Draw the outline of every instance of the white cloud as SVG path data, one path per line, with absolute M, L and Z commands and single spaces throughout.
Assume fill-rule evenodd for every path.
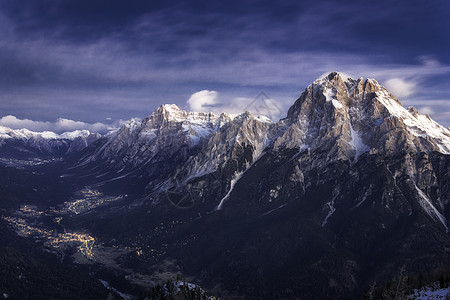
M 268 117 L 274 121 L 278 121 L 282 117 L 284 117 L 288 106 L 284 103 L 270 98 L 266 93 L 260 92 L 255 98 L 241 97 L 234 97 L 229 100 L 221 99 L 218 92 L 214 91 L 202 90 L 191 95 L 187 103 L 189 106 L 189 110 L 197 112 L 206 111 L 218 114 L 222 113 L 239 114 L 248 111 L 252 112 L 255 115 L 263 115 Z M 292 101 L 293 100 L 289 99 L 289 107 Z
M 114 128 L 110 125 L 105 124 L 97 122 L 93 124 L 62 118 L 58 118 L 55 122 L 41 121 L 36 121 L 28 119 L 19 119 L 12 115 L 8 115 L 0 118 L 0 125 L 8 127 L 14 129 L 21 129 L 25 128 L 34 131 L 38 132 L 47 131 L 52 131 L 56 133 L 60 133 L 77 130 L 82 130 L 86 129 L 92 132 L 99 132 L 103 133 Z
M 190 110 L 198 112 L 207 111 L 211 111 L 214 106 L 218 104 L 218 92 L 214 91 L 204 90 L 202 90 L 191 95 L 187 102 L 190 108 Z
M 424 114 L 432 115 L 436 112 L 435 111 L 431 106 L 422 106 L 424 107 L 419 107 L 418 109 L 419 113 Z
M 433 56 L 425 55 L 423 56 L 419 56 L 417 59 L 426 67 L 437 68 L 441 66 L 441 65 Z
M 385 84 L 388 90 L 393 93 L 396 97 L 402 98 L 411 95 L 415 92 L 417 84 L 415 82 L 406 80 L 401 78 L 392 78 L 387 80 L 386 80 Z

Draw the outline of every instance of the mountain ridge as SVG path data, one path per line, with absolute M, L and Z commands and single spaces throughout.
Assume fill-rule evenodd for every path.
M 421 115 L 413 108 L 406 110 L 399 101 L 375 80 L 360 78 L 356 80 L 333 72 L 314 81 L 291 106 L 286 117 L 277 122 L 246 112 L 239 115 L 187 112 L 180 109 L 175 105 L 162 105 L 140 123 L 135 120 L 131 120 L 115 133 L 109 136 L 103 144 L 79 161 L 82 166 L 90 162 L 105 161 L 115 172 L 127 169 L 146 168 L 148 173 L 159 173 L 156 179 L 147 184 L 147 192 L 161 191 L 161 182 L 166 190 L 221 170 L 234 175 L 225 179 L 225 185 L 231 187 L 249 167 L 251 167 L 265 152 L 276 152 L 282 149 L 298 149 L 299 153 L 306 151 L 310 153 L 317 151 L 322 152 L 325 160 L 311 161 L 311 165 L 323 167 L 332 161 L 345 160 L 355 164 L 361 156 L 377 154 L 387 157 L 392 157 L 406 152 L 406 158 L 402 166 L 412 178 L 421 177 L 418 170 L 423 167 L 418 165 L 416 157 L 421 153 L 429 154 L 436 151 L 445 155 L 450 153 L 450 131 L 439 125 L 426 116 Z M 157 162 L 162 162 L 175 155 L 174 160 L 178 162 L 177 166 L 165 166 L 162 173 L 151 166 Z M 221 199 L 227 194 L 222 192 Z M 153 186 L 160 186 L 156 191 Z
M 235 295 L 242 298 L 334 298 L 349 299 L 348 295 L 358 296 L 375 281 L 383 283 L 392 278 L 403 264 L 406 272 L 427 272 L 450 262 L 450 241 L 447 222 L 450 218 L 450 161 L 447 130 L 412 109 L 406 110 L 399 101 L 373 79 L 354 79 L 331 72 L 308 86 L 288 111 L 286 118 L 274 122 L 247 112 L 238 115 L 186 112 L 173 105 L 162 105 L 142 121 L 132 119 L 116 132 L 102 138 L 54 165 L 44 166 L 40 170 L 50 169 L 63 185 L 75 190 L 111 196 L 112 201 L 61 221 L 65 228 L 81 228 L 102 242 L 118 244 L 137 250 L 120 257 L 120 264 L 156 276 L 167 266 L 209 289 L 216 289 L 218 295 Z
M 51 131 L 36 132 L 26 129 L 13 129 L 4 126 L 0 126 L 0 152 L 3 158 L 8 158 L 19 157 L 22 159 L 33 159 L 50 158 L 55 156 L 60 157 L 71 153 L 78 152 L 89 146 L 91 144 L 102 137 L 99 133 L 92 133 L 87 130 L 78 130 L 57 134 Z

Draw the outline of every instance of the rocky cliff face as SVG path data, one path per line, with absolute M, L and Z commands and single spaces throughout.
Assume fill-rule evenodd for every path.
M 136 191 L 135 182 L 140 182 L 139 203 L 129 206 L 131 212 L 98 221 L 112 232 L 118 218 L 132 230 L 128 234 L 139 241 L 149 227 L 184 219 L 184 225 L 152 237 L 148 243 L 164 245 L 164 258 L 177 260 L 185 273 L 194 276 L 206 286 L 222 285 L 224 289 L 235 292 L 239 295 L 266 298 L 312 295 L 316 298 L 341 298 L 359 292 L 375 281 L 380 282 L 393 276 L 399 266 L 406 265 L 408 271 L 431 270 L 435 265 L 450 263 L 448 227 L 450 216 L 450 132 L 427 116 L 421 115 L 413 108 L 407 109 L 374 79 L 352 79 L 335 72 L 313 82 L 288 111 L 287 117 L 275 123 L 247 112 L 236 116 L 185 112 L 172 105 L 162 106 L 141 122 L 132 120 L 113 135 L 87 149 L 72 171 L 76 176 L 88 176 L 90 183 L 122 185 L 127 192 Z M 151 267 L 154 259 L 143 255 L 134 259 Z
M 433 121 L 430 117 L 421 115 L 413 108 L 406 110 L 397 99 L 373 79 L 358 79 L 344 78 L 338 73 L 332 73 L 327 76 L 319 79 L 309 86 L 302 95 L 289 110 L 287 118 L 281 121 L 275 128 L 283 133 L 275 142 L 275 148 L 282 146 L 293 148 L 325 149 L 336 159 L 355 160 L 362 154 L 370 150 L 384 155 L 394 155 L 404 150 L 415 152 L 427 152 L 436 151 L 446 154 L 450 154 L 450 133 L 447 129 Z
M 275 153 L 283 149 L 298 149 L 298 164 L 292 175 L 304 178 L 304 174 L 313 170 L 327 169 L 329 165 L 341 161 L 356 164 L 360 158 L 366 161 L 379 156 L 397 186 L 402 185 L 412 193 L 425 212 L 444 227 L 447 228 L 443 210 L 449 201 L 449 196 L 442 192 L 442 185 L 438 184 L 437 178 L 445 179 L 449 170 L 442 170 L 442 160 L 446 161 L 450 148 L 450 132 L 435 122 L 428 116 L 421 115 L 413 108 L 407 110 L 384 88 L 373 79 L 358 79 L 344 78 L 338 73 L 332 73 L 327 76 L 319 79 L 310 85 L 290 109 L 287 116 L 272 128 L 271 133 L 274 137 L 271 152 Z M 388 199 L 385 206 L 389 207 L 394 198 L 394 193 L 386 192 L 383 196 L 384 200 Z M 301 186 L 307 185 L 312 183 L 305 182 Z

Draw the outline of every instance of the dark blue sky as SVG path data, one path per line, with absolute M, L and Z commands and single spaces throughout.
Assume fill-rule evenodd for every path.
M 189 110 L 188 99 L 192 98 L 214 108 L 234 111 L 244 107 L 262 91 L 276 101 L 283 110 L 292 104 L 306 86 L 324 73 L 335 70 L 357 77 L 374 77 L 394 93 L 405 106 L 413 105 L 446 126 L 450 126 L 450 6 L 449 0 L 371 1 L 136 1 L 98 0 L 1 0 L 0 8 L 0 116 L 14 115 L 7 120 L 21 124 L 20 119 L 30 119 L 50 126 L 58 117 L 90 123 L 113 123 L 120 119 L 148 116 L 159 104 L 174 103 Z

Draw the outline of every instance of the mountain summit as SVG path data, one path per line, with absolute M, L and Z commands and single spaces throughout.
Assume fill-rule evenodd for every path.
M 288 126 L 286 134 L 276 141 L 276 146 L 285 145 L 289 147 L 309 147 L 326 149 L 337 158 L 357 159 L 360 155 L 372 149 L 383 154 L 394 154 L 402 150 L 421 151 L 425 152 L 436 151 L 446 154 L 450 154 L 450 131 L 432 120 L 429 116 L 420 115 L 414 108 L 405 109 L 398 100 L 375 80 L 359 78 L 358 80 L 343 77 L 335 72 L 316 80 L 307 89 L 289 110 L 287 118 L 281 121 L 280 127 Z

